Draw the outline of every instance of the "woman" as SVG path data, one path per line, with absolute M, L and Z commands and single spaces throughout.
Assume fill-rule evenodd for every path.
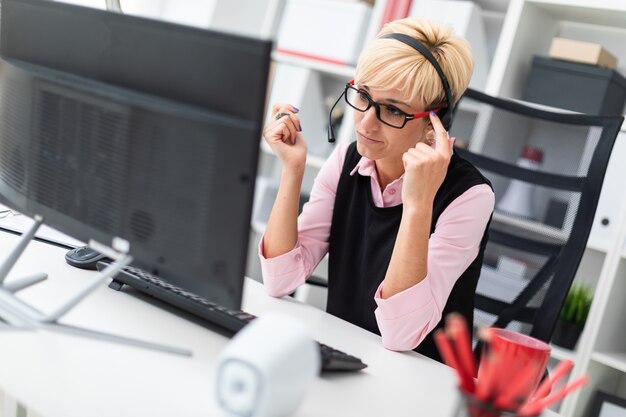
M 264 137 L 283 165 L 277 197 L 259 248 L 265 286 L 271 296 L 284 296 L 305 282 L 324 255 L 329 252 L 329 275 L 328 312 L 382 336 L 382 345 L 391 350 L 415 350 L 440 361 L 432 336 L 433 329 L 442 326 L 442 318 L 451 311 L 461 312 L 471 324 L 473 317 L 473 299 L 486 241 L 486 230 L 494 205 L 494 195 L 489 182 L 470 164 L 453 153 L 453 143 L 436 113 L 445 114 L 463 93 L 471 77 L 473 62 L 468 42 L 451 34 L 451 29 L 420 18 L 408 18 L 387 24 L 362 53 L 358 61 L 355 80 L 345 87 L 346 100 L 354 109 L 356 142 L 337 147 L 321 169 L 312 188 L 309 201 L 298 219 L 298 205 L 306 158 L 306 146 L 297 109 L 289 104 L 273 105 L 273 120 L 264 128 Z

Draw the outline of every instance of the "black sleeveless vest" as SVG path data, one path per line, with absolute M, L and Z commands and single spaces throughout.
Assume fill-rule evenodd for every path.
M 370 178 L 359 175 L 349 175 L 361 158 L 353 142 L 348 149 L 337 189 L 329 240 L 329 255 L 327 311 L 332 314 L 376 334 L 380 334 L 374 312 L 377 306 L 374 300 L 375 291 L 385 277 L 401 220 L 402 205 L 385 208 L 376 207 L 372 199 Z M 431 235 L 440 215 L 449 204 L 472 186 L 490 183 L 474 166 L 454 153 L 443 183 L 435 196 L 431 224 Z M 474 295 L 481 267 L 488 234 L 485 230 L 479 252 L 475 259 L 456 282 L 444 308 L 442 318 L 435 328 L 443 327 L 445 315 L 453 311 L 462 314 L 469 323 L 473 323 Z M 441 360 L 431 332 L 415 350 L 436 360 Z

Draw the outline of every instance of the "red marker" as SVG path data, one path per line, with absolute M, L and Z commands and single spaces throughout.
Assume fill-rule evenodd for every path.
M 571 360 L 563 360 L 555 367 L 551 375 L 547 378 L 541 383 L 533 395 L 533 399 L 537 399 L 545 397 L 551 390 L 554 385 L 573 368 L 574 364 Z
M 561 388 L 548 396 L 531 401 L 520 408 L 519 412 L 520 416 L 534 416 L 540 414 L 541 411 L 553 404 L 565 398 L 568 394 L 584 385 L 588 382 L 588 377 L 584 375 L 575 380 L 571 383 Z
M 462 389 L 469 393 L 473 393 L 473 378 L 464 372 L 460 365 L 449 339 L 444 331 L 440 329 L 434 332 L 434 339 L 440 353 L 446 364 L 456 370 L 459 381 L 459 383 Z M 468 379 L 472 380 L 471 384 Z

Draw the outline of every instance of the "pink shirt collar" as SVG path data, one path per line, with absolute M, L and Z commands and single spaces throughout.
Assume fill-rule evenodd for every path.
M 398 205 L 402 203 L 401 194 L 403 179 L 403 175 L 386 186 L 385 190 L 381 193 L 375 162 L 365 157 L 361 157 L 361 158 L 354 168 L 350 173 L 351 177 L 357 172 L 363 176 L 369 176 L 371 179 L 371 185 L 372 195 L 375 204 L 379 207 L 388 207 Z
M 350 173 L 351 177 L 358 171 L 359 175 L 366 176 L 377 177 L 375 162 L 367 158 L 362 156 L 361 158 L 354 168 Z

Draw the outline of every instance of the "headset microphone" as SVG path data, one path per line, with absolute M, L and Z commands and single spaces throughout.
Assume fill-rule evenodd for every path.
M 345 94 L 345 89 L 335 102 L 331 108 L 329 113 L 328 128 L 328 133 L 327 131 L 328 138 L 328 142 L 330 143 L 334 143 L 336 138 L 335 139 L 335 134 L 332 122 L 332 115 L 333 111 L 341 99 Z

